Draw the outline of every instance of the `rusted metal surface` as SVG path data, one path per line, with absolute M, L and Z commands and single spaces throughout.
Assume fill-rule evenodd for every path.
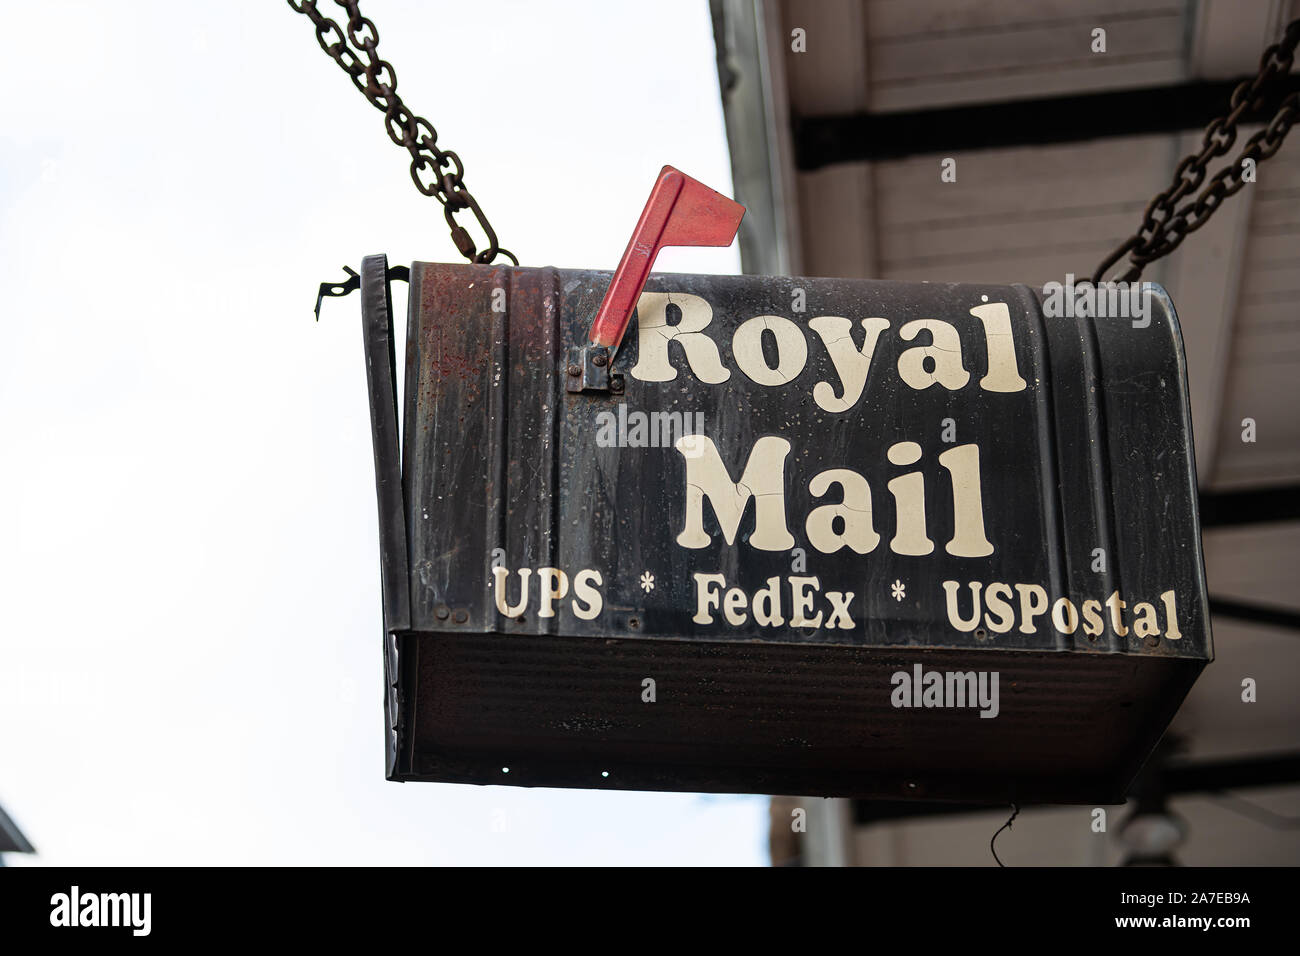
M 586 338 L 610 273 L 417 263 L 411 267 L 402 468 L 409 561 L 410 628 L 395 628 L 391 779 L 531 785 L 1059 802 L 1117 800 L 1211 655 L 1181 343 L 1168 298 L 1154 295 L 1150 323 L 1048 317 L 1025 287 L 655 275 L 613 366 L 624 392 L 569 392 L 569 349 Z M 698 416 L 728 480 L 750 498 L 733 526 L 717 516 L 723 496 L 703 493 L 685 449 L 603 442 L 601 425 L 641 411 Z M 921 670 L 998 672 L 1001 702 L 993 720 L 967 708 L 894 706 L 895 674 Z M 700 320 L 700 301 L 712 312 L 704 331 L 717 348 L 716 368 L 669 344 L 670 380 L 641 368 L 643 335 L 672 336 L 674 323 Z M 818 474 L 853 472 L 869 487 L 874 544 L 826 545 L 849 536 L 844 515 L 820 524 L 809 516 L 849 495 L 845 484 L 812 487 Z M 1095 599 L 1106 619 L 1098 634 L 1039 610 L 1035 588 L 1076 610 Z M 1006 585 L 1013 622 L 1005 632 L 992 600 L 967 631 L 953 623 L 971 615 L 975 586 Z M 865 361 L 871 319 L 882 320 L 860 396 L 849 402 L 846 343 Z M 768 465 L 740 479 L 762 438 L 789 443 Z M 952 373 L 954 345 L 969 379 L 916 387 L 918 376 Z M 760 595 L 775 578 L 781 624 L 762 622 Z M 817 578 L 802 626 L 794 626 L 797 580 Z M 725 577 L 717 602 L 701 611 L 701 574 Z M 976 470 L 939 456 L 968 445 L 979 449 Z M 949 324 L 958 341 L 940 340 L 933 325 L 902 335 L 912 321 Z M 972 311 L 1004 302 L 1006 330 Z M 1112 593 L 1127 603 L 1116 628 L 1103 604 Z M 734 587 L 741 593 L 727 616 L 722 593 Z M 944 582 L 957 583 L 956 613 L 949 607 Z

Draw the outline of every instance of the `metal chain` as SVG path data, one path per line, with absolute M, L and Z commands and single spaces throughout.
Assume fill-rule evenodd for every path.
M 377 55 L 378 34 L 374 23 L 360 13 L 358 0 L 334 0 L 348 12 L 346 31 L 337 23 L 319 12 L 316 0 L 287 0 L 292 9 L 309 17 L 314 25 L 319 46 L 344 70 L 370 103 L 385 114 L 385 127 L 392 142 L 407 149 L 411 156 L 410 175 L 419 192 L 441 202 L 455 246 L 465 258 L 477 263 L 492 263 L 500 254 L 518 266 L 517 256 L 499 246 L 495 232 L 473 196 L 463 185 L 463 164 L 455 152 L 438 148 L 436 130 L 425 118 L 412 115 L 396 92 L 397 82 L 393 67 Z M 469 208 L 487 237 L 488 247 L 480 252 L 467 230 L 456 221 L 455 213 Z
M 1123 242 L 1098 266 L 1092 281 L 1101 282 L 1106 272 L 1127 254 L 1131 263 L 1117 281 L 1136 281 L 1146 264 L 1171 253 L 1187 235 L 1201 228 L 1223 201 L 1240 191 L 1247 182 L 1243 174 L 1243 161 L 1250 159 L 1256 164 L 1276 154 L 1291 127 L 1300 119 L 1300 91 L 1284 97 L 1268 125 L 1249 138 L 1236 160 L 1220 169 L 1198 195 L 1178 204 L 1202 186 L 1210 160 L 1227 153 L 1237 140 L 1237 125 L 1244 115 L 1262 110 L 1277 83 L 1290 72 L 1300 37 L 1300 18 L 1288 24 L 1282 39 L 1264 52 L 1256 78 L 1239 83 L 1230 97 L 1228 115 L 1216 118 L 1205 129 L 1200 151 L 1184 158 L 1176 168 L 1172 185 L 1148 203 L 1138 232 Z

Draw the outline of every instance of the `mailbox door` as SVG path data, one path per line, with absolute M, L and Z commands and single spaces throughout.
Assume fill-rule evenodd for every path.
M 611 276 L 602 272 L 415 263 L 411 272 L 402 481 L 409 549 L 409 625 L 396 633 L 390 718 L 394 778 L 533 785 L 1069 801 L 1118 798 L 1211 654 L 1182 347 L 1173 306 L 1157 289 L 1140 319 L 1053 315 L 1027 287 L 816 279 L 652 275 L 613 366 L 611 391 L 568 391 L 565 376 Z M 985 704 L 955 701 L 965 686 Z

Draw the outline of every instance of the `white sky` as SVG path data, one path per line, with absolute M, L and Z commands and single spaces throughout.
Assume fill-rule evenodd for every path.
M 406 154 L 385 137 L 381 118 L 318 47 L 309 21 L 280 2 L 229 3 L 2 3 L 8 50 L 0 68 L 0 331 L 0 801 L 41 851 L 31 862 L 55 864 L 436 863 L 766 863 L 766 800 L 756 797 L 538 790 L 385 783 L 383 771 L 380 585 L 373 473 L 357 298 L 327 300 L 320 325 L 311 322 L 315 285 L 378 251 L 397 263 L 458 260 L 438 206 L 409 183 Z M 464 160 L 467 184 L 524 265 L 613 268 L 660 166 L 669 162 L 725 193 L 731 189 L 707 3 L 442 3 L 363 0 L 406 100 Z M 665 251 L 661 271 L 738 272 L 736 248 Z

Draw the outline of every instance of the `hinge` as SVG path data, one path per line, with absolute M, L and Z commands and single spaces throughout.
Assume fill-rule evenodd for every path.
M 625 390 L 623 373 L 611 371 L 612 357 L 607 347 L 588 343 L 582 346 L 570 349 L 564 373 L 566 390 L 570 392 L 599 391 L 621 394 Z

